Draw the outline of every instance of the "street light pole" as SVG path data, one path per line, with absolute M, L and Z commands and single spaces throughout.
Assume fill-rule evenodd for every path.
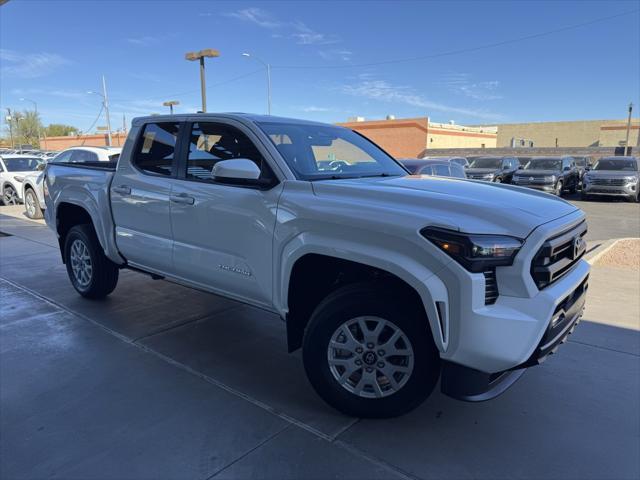
M 180 102 L 176 100 L 170 100 L 172 101 L 167 101 L 163 102 L 163 106 L 168 106 L 170 109 L 170 114 L 173 115 L 173 109 L 174 105 L 176 105 L 180 104 Z
M 623 151 L 626 157 L 629 153 L 629 146 L 630 128 L 631 124 L 632 112 L 633 105 L 634 104 L 630 103 L 628 109 L 628 118 L 626 132 L 625 150 Z
M 202 98 L 202 112 L 206 112 L 206 94 L 205 71 L 205 58 L 208 57 L 213 58 L 221 56 L 218 50 L 212 49 L 204 49 L 197 52 L 189 52 L 185 54 L 185 59 L 191 61 L 199 60 L 200 66 L 201 100 Z
M 259 62 L 266 68 L 267 76 L 267 91 L 268 115 L 271 115 L 271 65 L 260 58 L 245 52 L 241 55 L 248 58 L 253 58 Z

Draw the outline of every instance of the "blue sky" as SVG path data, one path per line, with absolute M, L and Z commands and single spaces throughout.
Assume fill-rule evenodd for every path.
M 326 2 L 56 1 L 12 0 L 0 8 L 0 107 L 31 108 L 21 97 L 35 100 L 45 123 L 62 122 L 88 130 L 100 109 L 100 97 L 85 92 L 100 89 L 100 75 L 106 75 L 114 127 L 122 126 L 122 118 L 164 112 L 163 100 L 179 100 L 178 112 L 196 111 L 200 103 L 198 65 L 184 60 L 184 52 L 215 47 L 222 55 L 207 63 L 208 111 L 243 111 L 263 113 L 266 109 L 266 73 L 257 61 L 240 56 L 247 51 L 273 64 L 273 114 L 334 122 L 358 115 L 374 120 L 393 113 L 397 117 L 429 116 L 435 121 L 475 124 L 556 120 L 625 118 L 628 103 L 640 101 L 640 1 L 438 2 Z M 520 41 L 509 41 L 631 11 L 623 16 Z M 506 41 L 502 46 L 473 49 Z

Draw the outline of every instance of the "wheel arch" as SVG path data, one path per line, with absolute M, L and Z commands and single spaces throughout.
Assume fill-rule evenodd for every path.
M 448 345 L 449 319 L 449 305 L 448 292 L 443 282 L 431 270 L 408 257 L 395 252 L 371 250 L 366 252 L 361 248 L 337 248 L 306 244 L 289 252 L 285 250 L 280 274 L 282 279 L 276 283 L 276 307 L 287 324 L 288 351 L 292 352 L 300 347 L 303 334 L 313 309 L 325 296 L 339 286 L 367 279 L 376 279 L 390 283 L 396 288 L 401 289 L 420 303 L 426 317 L 425 327 L 429 328 L 435 343 L 440 351 L 445 351 Z M 338 275 L 343 278 L 336 281 Z M 288 249 L 294 248 L 291 244 Z

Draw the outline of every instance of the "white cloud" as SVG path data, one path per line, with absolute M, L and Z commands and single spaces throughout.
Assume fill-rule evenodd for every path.
M 0 72 L 3 75 L 24 78 L 35 78 L 48 75 L 63 66 L 70 64 L 71 61 L 59 55 L 45 52 L 24 54 L 12 50 L 0 49 L 0 61 L 2 65 Z
M 325 107 L 321 107 L 312 105 L 308 106 L 302 107 L 299 109 L 305 112 L 328 112 L 333 110 L 333 109 Z
M 489 120 L 499 120 L 501 116 L 496 114 L 480 110 L 471 109 L 451 106 L 432 101 L 418 94 L 411 88 L 407 86 L 394 86 L 383 80 L 365 80 L 353 85 L 344 85 L 340 88 L 340 92 L 350 95 L 379 101 L 400 103 L 414 107 L 456 114 Z
M 291 34 L 292 38 L 296 39 L 298 44 L 307 45 L 326 45 L 338 43 L 342 40 L 337 35 L 331 34 L 326 34 L 315 31 L 302 22 L 297 21 L 292 24 L 296 32 Z
M 345 61 L 350 61 L 353 54 L 354 53 L 348 50 L 343 49 L 341 50 L 321 50 L 317 53 L 324 59 L 330 61 L 337 60 L 337 59 Z
M 225 16 L 238 19 L 243 21 L 252 23 L 263 28 L 273 29 L 278 28 L 283 26 L 283 23 L 274 18 L 271 14 L 259 8 L 247 8 L 232 12 L 224 13 Z
M 474 100 L 483 101 L 497 100 L 504 97 L 497 92 L 500 86 L 500 82 L 495 80 L 476 82 L 472 82 L 470 74 L 464 73 L 451 73 L 443 76 L 440 83 L 446 87 L 451 91 L 458 94 L 463 95 Z
M 160 42 L 160 38 L 153 36 L 143 36 L 139 37 L 126 38 L 127 42 L 133 45 L 146 47 L 154 45 Z

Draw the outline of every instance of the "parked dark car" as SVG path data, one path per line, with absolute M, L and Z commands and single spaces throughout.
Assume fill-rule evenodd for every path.
M 511 183 L 513 175 L 520 166 L 519 160 L 515 157 L 482 156 L 473 158 L 466 171 L 468 179 L 481 180 L 500 183 Z
M 591 157 L 585 156 L 574 156 L 575 163 L 579 173 L 579 178 L 581 186 L 582 184 L 583 178 L 586 171 L 587 171 L 587 167 L 591 167 L 592 163 Z
M 602 158 L 596 162 L 592 169 L 588 170 L 583 178 L 582 199 L 588 199 L 593 195 L 620 196 L 625 197 L 630 201 L 636 202 L 640 199 L 639 195 L 640 187 L 640 176 L 638 160 L 636 157 L 626 156 L 615 156 Z
M 579 184 L 579 173 L 574 161 L 573 157 L 564 156 L 562 157 L 534 157 L 521 169 L 513 177 L 512 183 L 516 185 L 523 186 L 540 190 L 560 196 L 567 190 L 574 194 Z
M 466 176 L 464 167 L 453 161 L 424 159 L 399 159 L 400 163 L 412 174 L 417 175 L 424 175 L 439 176 L 459 178 L 467 178 Z

